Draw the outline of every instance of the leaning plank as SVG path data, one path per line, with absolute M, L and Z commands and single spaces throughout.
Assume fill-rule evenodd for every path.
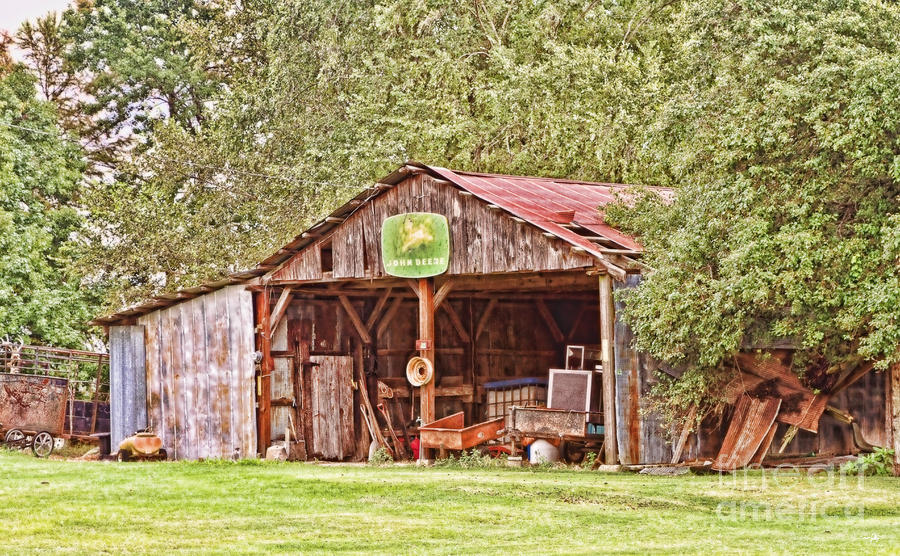
M 673 456 L 671 462 L 673 464 L 679 463 L 687 440 L 691 431 L 692 431 L 696 417 L 697 409 L 697 405 L 692 405 L 676 445 L 673 451 Z
M 165 430 L 163 439 L 165 448 L 172 457 L 177 458 L 176 441 L 175 410 L 173 406 L 173 394 L 171 362 L 172 358 L 172 337 L 171 332 L 172 328 L 169 318 L 169 311 L 160 311 L 160 331 L 159 335 L 160 353 L 160 368 L 162 419 L 161 428 Z
M 243 442 L 242 453 L 244 457 L 252 457 L 256 450 L 257 444 L 255 402 L 255 368 L 253 359 L 255 350 L 254 343 L 254 330 L 253 304 L 252 293 L 241 288 L 237 288 L 240 308 L 240 344 L 239 348 L 240 358 L 240 380 L 242 403 L 242 432 Z
M 221 392 L 222 380 L 221 349 L 217 332 L 216 316 L 218 312 L 217 300 L 218 292 L 213 292 L 202 297 L 203 302 L 204 336 L 204 342 L 207 351 L 206 356 L 208 394 L 207 436 L 206 441 L 208 458 L 226 458 L 226 451 L 223 445 L 221 430 L 223 425 L 222 418 L 223 409 Z
M 228 311 L 227 292 L 219 290 L 215 293 L 216 309 L 213 315 L 215 346 L 214 352 L 217 363 L 218 377 L 218 388 L 215 394 L 217 399 L 220 425 L 219 434 L 221 457 L 225 459 L 231 459 L 234 453 L 233 449 L 234 445 L 231 424 L 231 416 L 233 409 L 231 399 L 231 371 L 228 358 L 229 341 L 228 334 Z
M 768 435 L 778 413 L 781 403 L 781 399 L 775 398 L 756 399 L 746 395 L 742 395 L 735 406 L 731 423 L 723 441 L 720 451 L 713 466 L 714 470 L 727 471 L 734 470 L 748 465 Z

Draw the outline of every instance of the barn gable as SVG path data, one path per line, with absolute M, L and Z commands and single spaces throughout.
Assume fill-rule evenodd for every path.
M 396 185 L 361 204 L 336 227 L 321 235 L 268 276 L 270 281 L 283 282 L 378 278 L 385 276 L 380 254 L 381 224 L 388 216 L 410 212 L 427 212 L 441 214 L 449 218 L 451 235 L 451 257 L 448 275 L 454 275 L 563 270 L 594 266 L 596 262 L 592 256 L 575 248 L 569 243 L 483 200 L 445 180 L 423 173 L 408 176 Z

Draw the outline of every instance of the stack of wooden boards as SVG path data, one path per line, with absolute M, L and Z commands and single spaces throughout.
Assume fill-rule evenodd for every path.
M 732 470 L 751 465 L 761 465 L 775 437 L 778 423 L 784 423 L 796 429 L 817 433 L 820 419 L 830 398 L 860 378 L 873 367 L 870 363 L 864 363 L 853 368 L 840 370 L 828 392 L 816 392 L 805 386 L 791 368 L 789 358 L 784 354 L 766 354 L 742 353 L 735 357 L 739 375 L 726 387 L 726 397 L 734 406 L 734 413 L 713 468 L 722 471 Z

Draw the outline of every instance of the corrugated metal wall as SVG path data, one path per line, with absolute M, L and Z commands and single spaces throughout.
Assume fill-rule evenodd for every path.
M 110 423 L 111 449 L 113 453 L 117 451 L 119 445 L 124 438 L 147 427 L 145 332 L 145 326 L 112 326 L 109 333 L 110 349 Z
M 159 434 L 170 457 L 180 459 L 251 457 L 256 453 L 256 427 L 254 361 L 254 332 L 252 294 L 242 286 L 231 286 L 141 317 L 138 322 L 146 327 L 146 360 L 148 415 L 154 430 Z
M 656 380 L 645 356 L 632 348 L 633 332 L 620 316 L 625 305 L 617 300 L 615 304 L 616 313 L 614 350 L 616 382 L 616 417 L 617 439 L 620 461 L 624 464 L 653 463 L 664 463 L 670 461 L 672 454 L 672 447 L 666 440 L 658 417 L 650 411 L 646 397 Z M 626 283 L 613 285 L 616 290 L 636 287 L 641 281 L 641 275 L 628 275 Z

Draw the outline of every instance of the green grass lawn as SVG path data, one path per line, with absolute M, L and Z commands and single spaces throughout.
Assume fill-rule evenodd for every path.
M 900 479 L 868 477 L 860 488 L 856 477 L 844 482 L 821 475 L 811 478 L 794 474 L 740 477 L 697 476 L 665 477 L 572 470 L 420 468 L 405 465 L 379 468 L 352 465 L 192 463 L 113 463 L 37 460 L 28 455 L 0 450 L 0 553 L 46 552 L 259 553 L 277 552 L 484 553 L 625 553 L 682 552 L 897 553 L 900 549 Z

